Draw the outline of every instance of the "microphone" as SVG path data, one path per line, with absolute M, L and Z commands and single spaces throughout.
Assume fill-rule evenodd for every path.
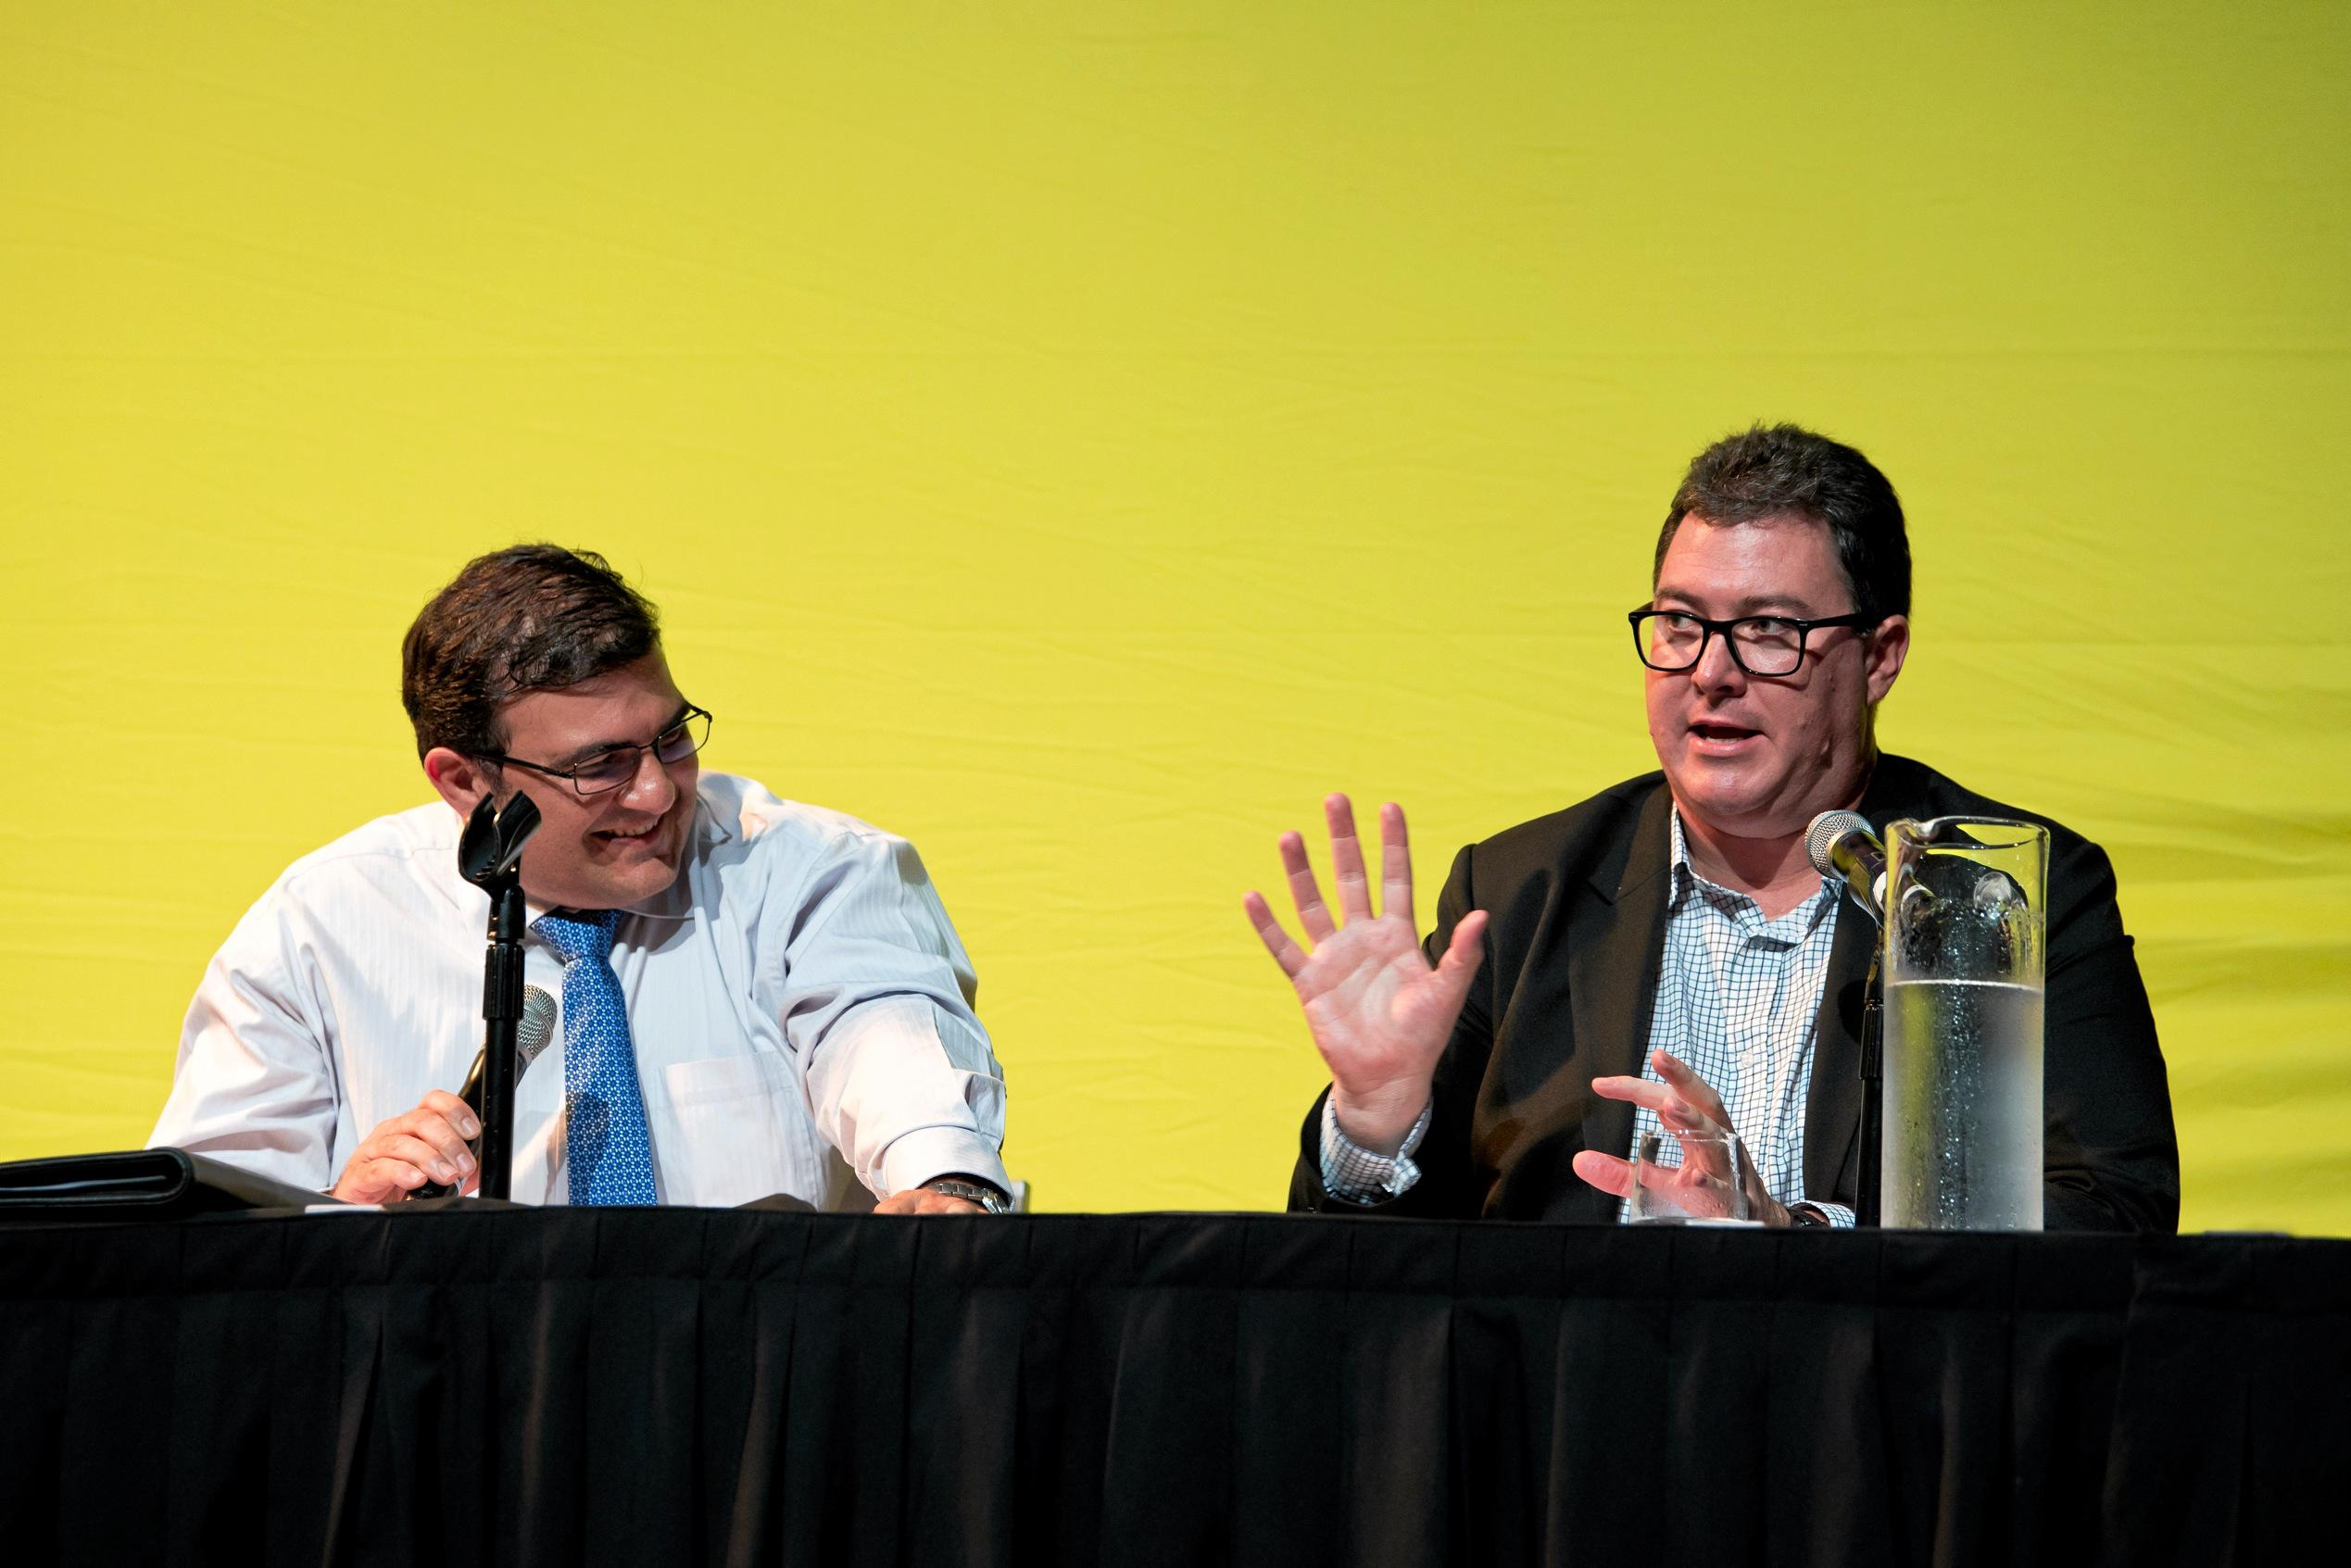
M 558 1010 L 555 1000 L 546 989 L 533 985 L 524 987 L 522 1017 L 517 1029 L 516 1076 L 518 1080 L 551 1040 Z M 483 1110 L 486 1047 L 478 1052 L 459 1096 L 479 1119 Z M 459 1190 L 458 1185 L 444 1185 L 429 1183 L 412 1192 L 411 1198 L 444 1198 Z M 479 1162 L 481 1140 L 478 1136 L 468 1144 Z
M 550 1042 L 558 1010 L 555 1000 L 547 990 L 532 985 L 524 988 L 522 1018 L 519 1024 L 516 1051 L 518 1079 Z M 486 1047 L 476 1057 L 459 1096 L 479 1117 L 482 1110 L 482 1085 L 486 1061 Z
M 1882 1177 L 1882 943 L 1875 943 L 1861 995 L 1862 1004 L 1858 1036 L 1861 1098 L 1858 1131 L 1858 1166 L 1854 1205 L 1857 1224 L 1872 1227 L 1880 1224 Z M 1889 883 L 1887 854 L 1867 819 L 1854 811 L 1834 810 L 1815 817 L 1806 833 L 1807 859 L 1821 875 L 1837 879 L 1882 929 L 1886 923 L 1884 900 Z
M 1840 880 L 1875 921 L 1883 925 L 1887 864 L 1884 849 L 1867 819 L 1854 811 L 1826 811 L 1814 819 L 1806 834 L 1805 847 L 1810 862 L 1821 875 Z

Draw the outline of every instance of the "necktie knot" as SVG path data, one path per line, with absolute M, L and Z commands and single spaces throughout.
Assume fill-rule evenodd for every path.
M 583 959 L 609 960 L 620 917 L 618 909 L 602 909 L 575 915 L 544 914 L 533 922 L 531 929 L 560 957 L 567 966 Z

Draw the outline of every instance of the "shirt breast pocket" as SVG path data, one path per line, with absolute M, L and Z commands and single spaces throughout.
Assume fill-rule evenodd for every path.
M 802 1094 L 789 1059 L 776 1053 L 760 1053 L 672 1064 L 661 1073 L 684 1159 L 661 1161 L 666 1169 L 690 1171 L 691 1192 L 671 1195 L 670 1200 L 709 1207 L 733 1206 L 782 1192 L 821 1202 L 821 1166 Z

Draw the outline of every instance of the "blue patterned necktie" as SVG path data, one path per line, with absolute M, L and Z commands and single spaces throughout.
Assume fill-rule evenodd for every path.
M 548 913 L 533 922 L 532 930 L 565 960 L 561 1002 L 565 1034 L 565 1085 L 570 1201 L 574 1206 L 653 1205 L 657 1200 L 647 1126 L 622 993 L 609 959 L 620 911 L 589 911 L 582 919 Z

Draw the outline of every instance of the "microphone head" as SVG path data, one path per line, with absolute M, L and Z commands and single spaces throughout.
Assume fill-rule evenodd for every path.
M 524 989 L 522 1017 L 517 1025 L 517 1051 L 519 1069 L 526 1069 L 546 1047 L 551 1039 L 558 1012 L 557 1003 L 547 991 L 532 985 Z
M 1807 856 L 1814 868 L 1822 875 L 1833 877 L 1839 874 L 1831 855 L 1832 847 L 1848 834 L 1857 831 L 1874 837 L 1874 831 L 1867 819 L 1858 813 L 1846 810 L 1831 810 L 1817 816 L 1808 828 L 1805 842 Z

